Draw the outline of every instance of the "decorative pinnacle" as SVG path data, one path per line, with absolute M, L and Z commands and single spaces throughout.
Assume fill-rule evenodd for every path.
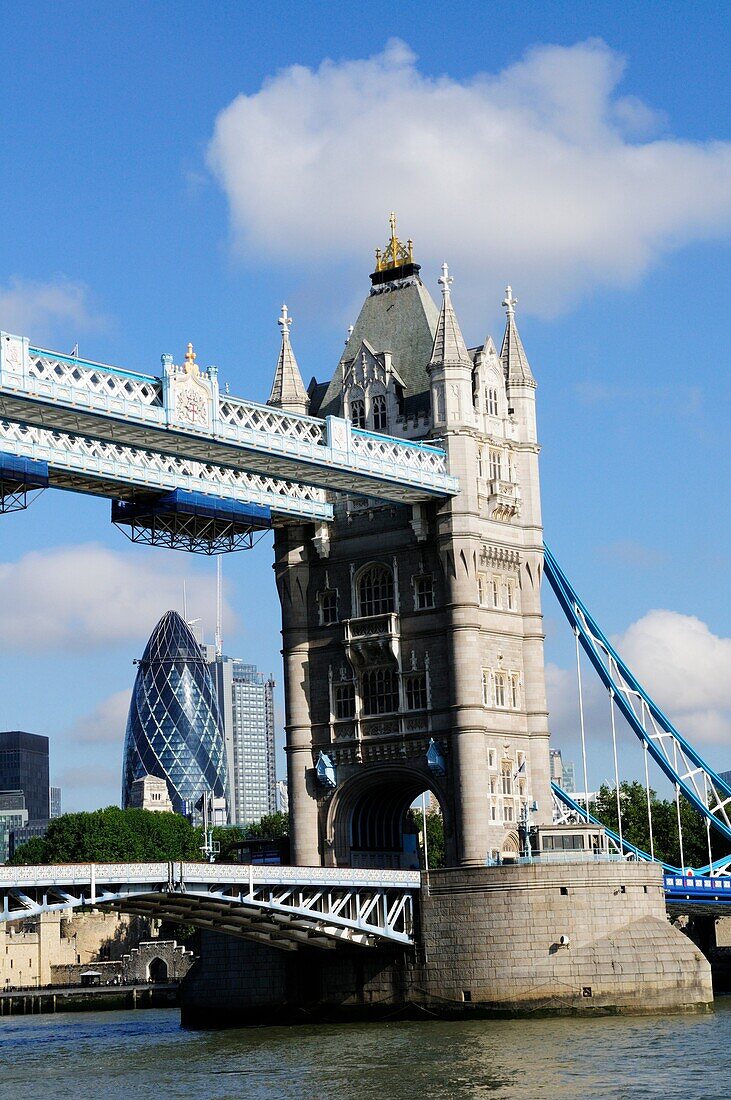
M 442 266 L 442 274 L 438 281 L 442 288 L 442 293 L 446 298 L 450 292 L 450 287 L 454 280 L 451 275 L 450 277 L 448 265 L 445 261 Z
M 509 284 L 506 288 L 506 296 L 502 304 L 506 309 L 507 316 L 513 316 L 515 312 L 515 306 L 517 305 L 518 299 L 513 297 L 512 288 Z
M 283 337 L 289 334 L 289 329 L 294 319 L 289 314 L 287 304 L 282 304 L 282 312 L 278 321 Z
M 187 349 L 185 355 L 185 361 L 184 368 L 186 373 L 195 375 L 199 374 L 199 368 L 196 362 L 196 353 L 194 352 L 192 342 L 188 342 Z

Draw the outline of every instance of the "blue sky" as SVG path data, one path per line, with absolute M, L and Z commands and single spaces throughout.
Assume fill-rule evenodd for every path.
M 433 293 L 443 258 L 455 273 L 454 299 L 468 343 L 502 335 L 502 288 L 511 281 L 518 297 L 520 330 L 537 379 L 546 539 L 607 631 L 621 639 L 662 703 L 719 768 L 731 766 L 731 630 L 727 436 L 731 201 L 730 6 L 671 4 L 450 4 L 439 7 L 374 1 L 367 5 L 239 3 L 0 5 L 6 54 L 0 77 L 3 170 L 0 179 L 0 327 L 68 352 L 75 342 L 88 357 L 156 373 L 162 351 L 180 356 L 191 339 L 203 364 L 215 363 L 234 393 L 265 400 L 277 355 L 279 305 L 286 300 L 295 319 L 291 336 L 304 377 L 330 375 L 367 287 L 373 249 L 385 241 L 388 212 L 395 207 Z M 117 800 L 126 698 L 146 635 L 188 580 L 191 610 L 212 632 L 214 566 L 182 555 L 131 547 L 109 524 L 109 502 L 47 492 L 27 512 L 3 518 L 0 528 L 0 727 L 44 732 L 52 738 L 52 770 L 71 809 Z M 281 678 L 276 597 L 266 539 L 255 551 L 226 559 L 227 649 Z M 545 606 L 555 739 L 575 756 L 569 638 L 547 593 Z M 600 698 L 587 707 L 598 732 L 606 726 Z M 591 779 L 607 775 L 606 755 L 598 749 Z

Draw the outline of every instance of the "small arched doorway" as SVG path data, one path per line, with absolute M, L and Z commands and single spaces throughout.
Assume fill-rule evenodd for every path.
M 150 962 L 148 968 L 148 980 L 154 983 L 163 983 L 168 981 L 168 966 L 164 959 L 155 956 Z
M 412 806 L 423 792 L 427 792 L 426 812 L 440 815 L 440 831 L 446 842 L 446 851 L 450 852 L 451 825 L 445 813 L 446 798 L 433 776 L 424 769 L 397 766 L 371 769 L 363 776 L 357 776 L 349 780 L 337 791 L 330 808 L 327 834 L 331 837 L 335 864 L 339 866 L 388 869 L 421 869 L 424 864 L 423 825 L 420 803 L 410 812 Z

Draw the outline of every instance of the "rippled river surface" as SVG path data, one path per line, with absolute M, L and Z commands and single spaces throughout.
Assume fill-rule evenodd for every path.
M 461 1098 L 645 1098 L 727 1100 L 731 1097 L 731 1000 L 720 1000 L 712 1015 L 656 1017 L 464 1022 L 397 1022 L 374 1025 L 315 1026 L 200 1032 L 181 1031 L 177 1010 L 153 1010 L 8 1018 L 0 1020 L 0 1098 L 11 1100 L 77 1100 L 81 1097 L 104 1100 L 214 1100 L 276 1098 L 299 1100 L 345 1100 L 352 1097 L 382 1100 Z

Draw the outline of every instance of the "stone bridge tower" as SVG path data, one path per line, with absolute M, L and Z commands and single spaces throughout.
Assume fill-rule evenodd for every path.
M 294 411 L 347 416 L 357 429 L 424 443 L 438 439 L 448 452 L 450 472 L 460 478 L 461 494 L 449 501 L 402 507 L 359 496 L 337 499 L 335 522 L 325 529 L 304 525 L 279 528 L 275 541 L 275 571 L 282 608 L 287 751 L 293 862 L 300 865 L 414 866 L 415 851 L 405 820 L 410 803 L 426 788 L 438 799 L 444 817 L 448 864 L 484 864 L 488 858 L 518 853 L 520 821 L 550 822 L 551 803 L 540 596 L 542 544 L 534 379 L 516 326 L 513 291 L 505 296 L 507 322 L 500 353 L 490 337 L 478 347 L 467 348 L 451 300 L 452 279 L 445 264 L 439 281 L 442 301 L 438 309 L 423 284 L 410 242 L 400 243 L 392 215 L 389 245 L 377 254 L 370 290 L 331 381 L 304 388 L 291 344 L 286 308 L 281 319 L 282 346 L 269 404 Z

